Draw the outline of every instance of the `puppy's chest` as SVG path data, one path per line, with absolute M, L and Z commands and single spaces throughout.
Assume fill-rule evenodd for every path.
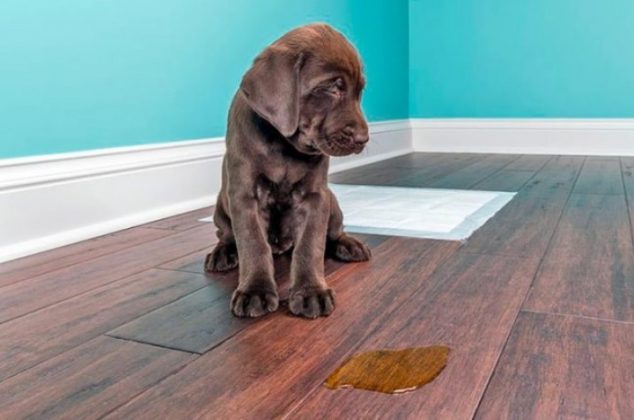
M 293 182 L 294 179 L 284 178 L 276 182 L 263 175 L 257 178 L 255 186 L 255 194 L 261 210 L 278 212 L 290 210 L 302 201 L 306 193 L 303 179 Z

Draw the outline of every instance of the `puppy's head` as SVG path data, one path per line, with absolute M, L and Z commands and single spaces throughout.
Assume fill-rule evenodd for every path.
M 365 83 L 360 59 L 354 47 L 338 32 L 326 24 L 311 24 L 290 31 L 262 52 L 255 60 L 252 67 L 244 76 L 240 89 L 250 107 L 273 126 L 300 152 L 308 154 L 325 154 L 333 156 L 340 156 L 361 152 L 368 140 L 368 126 L 360 107 L 360 98 Z

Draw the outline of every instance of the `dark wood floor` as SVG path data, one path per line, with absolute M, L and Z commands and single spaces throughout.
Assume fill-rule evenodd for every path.
M 211 212 L 208 208 L 0 265 L 0 418 L 215 418 L 410 418 L 417 419 L 582 418 L 595 419 L 634 418 L 634 253 L 632 237 L 634 210 L 634 158 L 443 154 L 412 154 L 332 176 L 334 182 L 421 187 L 519 191 L 513 200 L 465 243 L 371 236 L 366 238 L 373 248 L 373 261 L 353 265 L 326 261 L 329 281 L 337 292 L 338 306 L 332 317 L 311 321 L 290 317 L 285 309 L 259 320 L 235 319 L 229 313 L 228 302 L 237 274 L 204 275 L 201 263 L 214 238 L 212 225 L 197 221 Z M 448 366 L 434 382 L 415 392 L 393 396 L 354 390 L 330 391 L 321 385 L 331 370 L 356 350 L 444 344 L 452 348 Z M 288 258 L 275 262 L 283 297 L 288 278 Z

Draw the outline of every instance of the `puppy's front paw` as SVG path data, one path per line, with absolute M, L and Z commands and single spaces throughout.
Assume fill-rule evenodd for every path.
M 366 261 L 370 259 L 371 255 L 370 249 L 366 244 L 351 236 L 344 233 L 340 238 L 330 244 L 330 246 L 335 257 L 344 262 L 353 262 Z
M 224 244 L 218 243 L 211 253 L 207 255 L 204 266 L 207 272 L 221 272 L 228 271 L 237 267 L 238 265 L 238 256 L 237 249 L 235 244 Z
M 279 298 L 276 290 L 263 287 L 254 287 L 243 290 L 237 289 L 233 293 L 230 305 L 232 313 L 238 317 L 248 317 L 253 318 L 262 316 L 277 310 L 279 305 Z
M 289 310 L 295 315 L 304 317 L 314 319 L 320 316 L 327 316 L 331 314 L 335 306 L 335 299 L 334 292 L 329 288 L 299 288 L 290 291 L 289 298 Z

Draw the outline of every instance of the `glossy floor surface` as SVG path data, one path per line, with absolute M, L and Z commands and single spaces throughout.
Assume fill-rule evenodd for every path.
M 632 233 L 634 189 L 634 158 L 452 154 L 411 154 L 332 176 L 333 182 L 412 187 L 518 191 L 512 201 L 465 242 L 365 236 L 374 253 L 371 262 L 347 264 L 326 260 L 328 279 L 337 294 L 337 308 L 330 317 L 309 321 L 289 316 L 284 307 L 274 314 L 258 320 L 235 319 L 227 308 L 238 274 L 204 275 L 201 265 L 214 240 L 213 225 L 197 221 L 212 211 L 204 209 L 0 265 L 0 418 L 200 418 L 393 418 L 432 419 L 569 418 L 608 419 L 634 417 L 634 252 Z M 353 353 L 384 348 L 394 349 L 444 344 L 451 348 L 448 364 L 437 379 L 420 389 L 400 396 L 352 389 L 331 390 L 322 385 L 330 373 Z M 276 261 L 276 272 L 283 298 L 288 284 L 288 257 Z

